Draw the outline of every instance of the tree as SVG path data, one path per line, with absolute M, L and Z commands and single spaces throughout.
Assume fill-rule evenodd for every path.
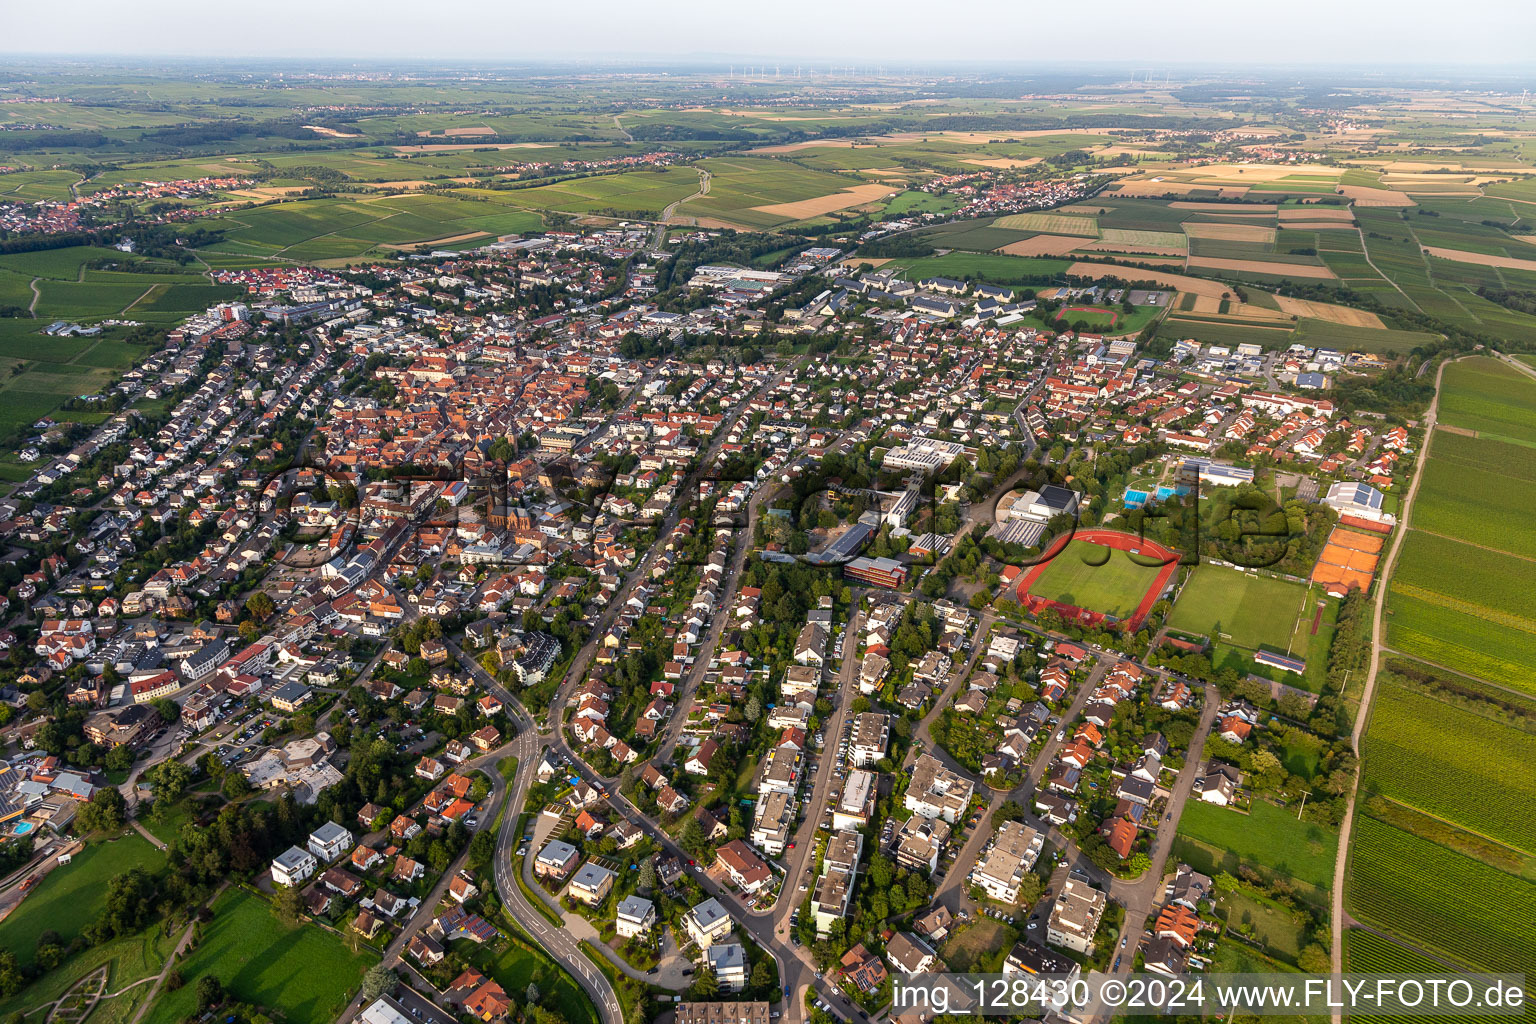
M 298 886 L 276 885 L 273 903 L 274 912 L 279 919 L 290 925 L 298 922 L 302 912 L 302 904 Z
M 181 712 L 180 706 L 173 700 L 166 698 L 159 698 L 151 701 L 151 706 L 164 723 L 171 724 L 179 720 Z
M 537 1005 L 541 994 L 536 982 L 530 981 L 525 991 L 525 999 L 528 1004 L 533 1005 Z
M 483 831 L 475 834 L 470 842 L 469 849 L 468 864 L 471 869 L 477 872 L 483 872 L 493 863 L 495 851 L 495 839 L 489 831 Z
M 679 842 L 682 847 L 689 852 L 698 855 L 705 849 L 708 841 L 703 829 L 696 816 L 690 816 L 684 825 L 679 836 Z
M 372 966 L 365 974 L 362 980 L 361 991 L 364 1001 L 370 1003 L 382 996 L 393 991 L 397 983 L 398 979 L 394 971 L 380 963 Z
M 698 973 L 693 984 L 689 990 L 690 997 L 695 1000 L 710 1000 L 719 994 L 719 983 L 714 971 L 707 963 Z
M 82 831 L 112 832 L 122 828 L 126 811 L 126 801 L 115 787 L 106 786 L 98 789 L 89 802 L 81 805 L 77 812 L 78 823 Z
M 238 771 L 227 771 L 224 777 L 221 789 L 222 794 L 229 800 L 237 800 L 251 792 L 253 788 L 244 774 Z
M 247 610 L 257 622 L 261 622 L 271 617 L 276 611 L 276 607 L 272 597 L 263 591 L 257 591 L 248 598 L 245 605 Z
M 755 723 L 762 714 L 762 705 L 757 695 L 753 694 L 749 699 L 744 709 L 744 716 L 749 723 Z
M 1301 950 L 1297 962 L 1299 967 L 1304 971 L 1311 974 L 1329 974 L 1332 968 L 1330 955 L 1321 945 L 1314 943 L 1308 945 Z
M 206 975 L 199 979 L 196 988 L 199 1010 L 204 1011 L 214 1009 L 224 1001 L 224 990 L 221 982 L 216 976 Z
M 638 886 L 642 891 L 653 892 L 659 887 L 659 878 L 653 857 L 646 857 L 639 866 Z
M 170 758 L 150 768 L 144 775 L 149 779 L 156 803 L 172 804 L 181 797 L 192 777 L 192 772 L 190 768 L 175 758 Z
M 134 751 L 128 745 L 120 743 L 112 747 L 104 757 L 104 766 L 108 772 L 126 772 L 131 769 L 134 759 Z
M 15 953 L 9 950 L 0 949 L 0 993 L 9 996 L 16 994 L 26 985 L 27 980 Z

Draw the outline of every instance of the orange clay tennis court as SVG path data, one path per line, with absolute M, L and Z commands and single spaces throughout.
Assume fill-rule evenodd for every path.
M 1384 539 L 1379 534 L 1363 534 L 1336 526 L 1325 545 L 1311 576 L 1312 582 L 1323 585 L 1330 595 L 1341 596 L 1353 588 L 1368 593 Z

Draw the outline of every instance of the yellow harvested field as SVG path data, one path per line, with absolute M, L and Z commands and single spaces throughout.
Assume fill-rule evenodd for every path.
M 1281 277 L 1320 279 L 1334 279 L 1336 275 L 1326 266 L 1303 265 L 1255 260 L 1244 260 L 1191 256 L 1188 263 L 1191 268 L 1257 273 Z
M 840 266 L 853 270 L 857 270 L 862 267 L 875 269 L 891 261 L 892 258 L 868 257 L 849 257 L 840 261 Z
M 396 154 L 417 153 L 448 152 L 482 149 L 509 150 L 516 149 L 535 149 L 552 148 L 554 143 L 523 142 L 521 143 L 454 143 L 427 144 L 395 147 Z
M 1129 241 L 1116 241 L 1101 239 L 1076 246 L 1076 252 L 1117 252 L 1180 257 L 1180 263 L 1187 250 L 1182 246 L 1175 246 Z
M 430 240 L 400 244 L 390 243 L 381 243 L 380 248 L 393 250 L 412 249 L 422 246 L 439 246 L 484 237 L 490 237 L 490 233 L 482 231 L 474 231 Z
M 843 189 L 837 193 L 806 200 L 752 207 L 757 211 L 796 220 L 802 220 L 881 200 L 900 190 L 892 186 L 883 184 L 868 184 Z
M 1289 226 L 1289 221 L 1314 221 L 1333 220 L 1353 222 L 1355 218 L 1349 209 L 1341 207 L 1322 206 L 1313 204 L 1297 207 L 1286 207 L 1278 211 L 1279 220 Z
M 1191 201 L 1170 201 L 1169 208 L 1222 216 L 1256 216 L 1271 217 L 1277 213 L 1278 206 L 1274 204 L 1247 203 L 1237 206 L 1227 203 Z
M 1424 247 L 1425 252 L 1438 258 L 1457 262 L 1492 267 L 1536 272 L 1536 260 L 1493 255 L 1436 247 Z
M 993 251 L 1010 255 L 1032 257 L 1066 255 L 1079 248 L 1084 248 L 1082 237 L 1042 234 L 1031 238 L 1007 244 Z
M 981 132 L 951 131 L 925 132 L 903 132 L 873 137 L 875 141 L 909 143 L 915 141 L 938 139 L 963 144 L 982 145 L 998 141 L 1004 142 L 1021 139 L 1062 135 L 1104 135 L 1113 129 L 1058 128 L 1015 131 Z
M 1511 237 L 1528 244 L 1536 245 L 1536 235 L 1530 234 L 1521 234 L 1519 235 L 1514 235 Z
M 428 180 L 424 179 L 358 183 L 364 187 L 375 190 L 416 189 L 442 185 L 448 182 L 463 184 L 473 184 L 480 180 L 473 177 L 458 177 L 449 179 Z
M 1018 213 L 999 217 L 994 223 L 994 227 L 1028 231 L 1037 231 L 1057 234 L 1090 237 L 1099 237 L 1097 221 L 1091 217 L 1067 214 Z
M 1336 221 L 1322 221 L 1320 222 L 1286 222 L 1282 224 L 1285 229 L 1299 231 L 1317 231 L 1338 230 L 1353 231 L 1357 228 L 1352 222 Z
M 1225 295 L 1230 295 L 1230 288 L 1220 283 L 1200 278 L 1160 271 L 1136 274 L 1137 280 L 1151 281 L 1168 288 L 1214 299 L 1218 301 Z M 1070 276 L 1077 276 L 1097 279 L 1114 272 L 1114 268 L 1092 263 L 1077 262 L 1072 264 L 1066 272 Z
M 783 144 L 756 148 L 749 152 L 758 154 L 788 154 L 812 148 L 854 148 L 854 141 L 847 139 L 816 139 L 790 144 Z
M 1023 168 L 1032 166 L 1039 163 L 1042 158 L 1036 157 L 1031 157 L 1024 159 L 1005 158 L 965 159 L 964 163 L 993 168 Z
M 1180 195 L 1195 192 L 1209 193 L 1211 186 L 1168 180 L 1156 181 L 1122 181 L 1113 186 L 1114 190 L 1113 195 L 1133 197 L 1160 197 L 1166 195 Z
M 1191 238 L 1273 244 L 1276 236 L 1275 229 L 1258 225 L 1192 222 L 1185 222 L 1183 226 L 1185 233 Z
M 359 134 L 342 132 L 336 129 L 323 126 L 313 125 L 303 125 L 303 127 L 325 137 L 334 138 L 357 138 L 361 137 Z
M 1351 199 L 1356 205 L 1364 207 L 1402 207 L 1418 205 L 1405 193 L 1386 189 L 1363 186 L 1347 186 L 1339 186 L 1339 191 L 1347 198 Z
M 268 186 L 244 189 L 233 190 L 228 194 L 247 198 L 261 200 L 283 197 L 310 191 L 313 186 L 289 186 L 283 187 Z
M 1379 329 L 1385 329 L 1385 326 L 1376 314 L 1366 311 L 1332 304 L 1276 295 L 1275 299 L 1284 315 L 1325 320 L 1346 325 Z
M 1237 164 L 1211 164 L 1193 170 L 1193 180 L 1225 184 L 1241 184 L 1252 181 L 1267 182 L 1281 181 L 1299 175 L 1315 175 L 1321 177 L 1338 177 L 1343 171 L 1315 165 L 1267 164 L 1241 163 Z
M 440 132 L 433 130 L 426 130 L 418 131 L 416 135 L 423 138 L 440 137 L 455 137 L 494 136 L 497 132 L 489 126 L 477 126 L 473 127 L 454 127 L 445 129 Z

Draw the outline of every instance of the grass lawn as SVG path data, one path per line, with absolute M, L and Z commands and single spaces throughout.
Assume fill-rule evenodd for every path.
M 179 836 L 182 826 L 192 820 L 192 811 L 187 800 L 183 798 L 163 813 L 144 817 L 141 821 L 147 830 L 163 842 L 169 844 Z
M 1306 926 L 1305 916 L 1297 911 L 1289 909 L 1275 901 L 1244 888 L 1222 896 L 1220 901 L 1228 927 L 1245 936 L 1264 945 L 1269 953 L 1293 962 L 1298 956 L 1305 936 Z
M 1018 939 L 1018 930 L 1002 922 L 980 916 L 976 921 L 953 934 L 942 947 L 942 954 L 951 971 L 961 972 L 1000 970 L 999 953 L 1006 953 Z
M 1239 865 L 1251 865 L 1294 878 L 1325 891 L 1331 884 L 1338 837 L 1336 832 L 1315 824 L 1298 820 L 1295 813 L 1262 800 L 1254 800 L 1249 814 L 1198 801 L 1187 802 L 1179 822 L 1178 834 L 1226 852 L 1228 856 L 1216 869 L 1232 871 Z
M 100 900 L 110 879 L 137 866 L 156 872 L 165 865 L 164 855 L 137 833 L 131 831 L 121 838 L 91 843 L 68 864 L 53 870 L 0 925 L 0 948 L 14 951 L 23 964 L 31 963 L 38 936 L 48 930 L 57 931 L 68 943 L 100 913 Z
M 196 987 L 191 980 L 214 974 L 236 998 L 280 1011 L 291 1024 L 332 1022 L 369 966 L 379 959 L 372 951 L 351 954 L 341 938 L 312 924 L 289 926 L 279 921 L 266 902 L 242 889 L 230 889 L 213 904 L 214 919 L 206 927 L 202 938 L 178 968 L 189 983 L 179 990 L 162 994 L 145 1017 L 146 1024 L 175 1024 L 196 1010 Z
M 1141 565 L 1124 552 L 1113 550 L 1105 546 L 1074 539 L 1046 565 L 1041 575 L 1028 590 L 1030 594 L 1058 602 L 1112 615 L 1121 619 L 1128 618 L 1140 603 L 1161 570 L 1161 565 Z
M 1299 619 L 1305 621 L 1301 633 L 1304 639 L 1310 628 L 1311 616 L 1300 614 L 1312 608 L 1305 585 L 1211 565 L 1201 565 L 1194 572 L 1181 592 L 1169 621 L 1172 628 L 1209 637 L 1253 650 L 1265 648 L 1284 653 L 1290 650 Z
M 27 1012 L 31 1024 L 40 1024 L 45 1015 L 38 1011 L 60 997 L 78 981 L 104 964 L 108 966 L 107 993 L 116 992 L 135 982 L 158 974 L 174 946 L 175 937 L 161 935 L 159 922 L 138 934 L 119 938 L 81 952 L 10 998 L 0 1001 L 0 1015 L 8 1016 L 15 1011 Z M 130 990 L 113 999 L 100 1001 L 90 1018 L 92 1024 L 128 1024 L 150 991 L 150 987 L 145 985 Z

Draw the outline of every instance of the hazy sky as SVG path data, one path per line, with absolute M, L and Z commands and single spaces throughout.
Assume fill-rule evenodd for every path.
M 1288 0 L 1261 4 L 1246 0 L 1100 0 L 1090 3 L 1031 0 L 860 0 L 772 0 L 753 3 L 689 0 L 469 0 L 447 3 L 395 0 L 259 0 L 221 4 L 198 0 L 74 0 L 66 6 L 10 0 L 0 50 L 13 53 L 79 53 L 253 57 L 316 56 L 363 58 L 683 58 L 750 56 L 891 65 L 928 61 L 1017 61 L 1022 65 L 1082 61 L 1215 63 L 1456 64 L 1536 68 L 1536 0 L 1484 0 L 1473 4 L 1434 0 Z

